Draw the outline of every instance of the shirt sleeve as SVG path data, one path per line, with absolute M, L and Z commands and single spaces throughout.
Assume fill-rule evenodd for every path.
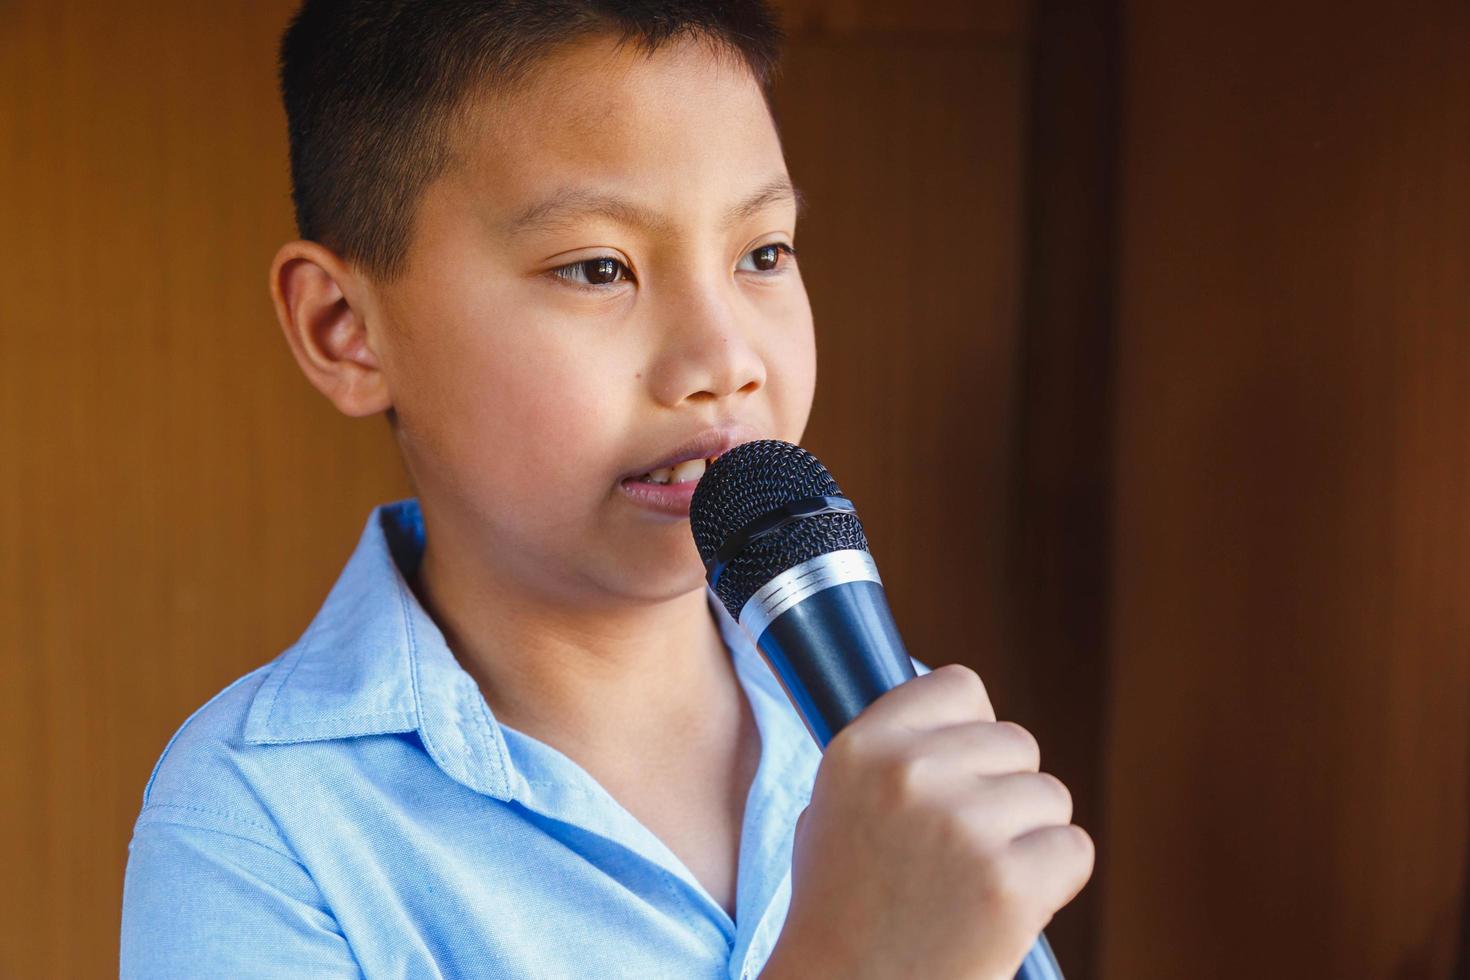
M 194 812 L 190 807 L 146 806 L 134 830 L 125 874 L 120 955 L 120 977 L 159 980 L 223 976 L 242 978 L 358 977 L 362 976 L 347 942 L 306 869 L 281 846 L 249 826 L 233 827 L 225 816 Z M 197 817 L 208 827 L 178 816 Z

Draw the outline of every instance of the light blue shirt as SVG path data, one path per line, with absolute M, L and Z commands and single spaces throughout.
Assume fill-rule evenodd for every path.
M 581 767 L 553 747 L 499 723 L 407 583 L 423 550 L 424 528 L 416 499 L 375 507 L 353 555 L 308 630 L 278 658 L 232 683 L 192 715 L 169 742 L 149 779 L 129 850 L 122 917 L 121 972 L 124 977 L 515 977 L 751 978 L 760 972 L 783 925 L 790 898 L 790 859 L 795 820 L 809 799 L 820 752 L 759 654 L 712 594 L 710 604 L 759 729 L 762 751 L 742 820 L 734 922 L 677 857 Z

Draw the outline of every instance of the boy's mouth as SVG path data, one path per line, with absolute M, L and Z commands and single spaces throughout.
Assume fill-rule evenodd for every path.
M 621 482 L 665 485 L 698 481 L 709 464 L 735 446 L 758 437 L 756 431 L 743 425 L 726 425 L 706 429 L 672 450 L 663 458 L 653 460 L 646 469 L 625 474 Z
M 675 518 L 687 518 L 695 491 L 711 458 L 701 457 L 682 461 L 671 466 L 659 467 L 639 475 L 625 478 L 622 482 L 622 490 L 629 500 L 642 508 Z
M 700 432 L 642 471 L 626 474 L 619 481 L 624 494 L 634 504 L 661 514 L 678 518 L 687 518 L 693 494 L 708 465 L 735 446 L 759 437 L 758 430 L 741 424 L 726 423 Z
M 637 476 L 629 477 L 629 482 L 645 483 L 659 485 L 664 485 L 689 482 L 697 482 L 703 475 L 708 465 L 714 461 L 718 456 L 705 458 L 697 458 L 684 461 L 672 466 L 661 467 Z

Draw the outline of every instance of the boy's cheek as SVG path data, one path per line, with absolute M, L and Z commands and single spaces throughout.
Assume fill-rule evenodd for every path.
M 777 415 L 776 424 L 781 428 L 776 437 L 792 442 L 800 442 L 814 402 L 817 370 L 816 351 L 809 326 L 805 331 L 793 331 L 791 341 L 773 354 L 767 364 L 767 389 Z
M 628 442 L 613 429 L 621 414 L 617 405 L 589 400 L 572 379 L 549 372 L 529 380 L 519 376 L 477 388 L 462 414 L 446 423 L 457 432 L 459 464 L 474 473 L 485 492 L 538 511 L 564 511 L 607 494 L 618 451 Z
M 419 370 L 398 398 L 400 427 L 411 432 L 419 448 L 417 466 L 440 472 L 438 481 L 485 500 L 498 499 L 508 505 L 519 506 L 554 493 L 571 480 L 571 469 L 588 466 L 588 450 L 604 439 L 595 428 L 599 416 L 581 412 L 568 400 L 565 381 L 549 372 L 538 380 L 496 370 L 470 370 L 463 364 L 446 364 L 443 371 Z

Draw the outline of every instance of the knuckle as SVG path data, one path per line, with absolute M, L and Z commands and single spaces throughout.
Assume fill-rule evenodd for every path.
M 1059 876 L 1070 881 L 1074 888 L 1081 888 L 1092 875 L 1095 869 L 1096 855 L 1095 842 L 1086 831 L 1073 823 L 1050 829 L 1049 835 L 1054 842 L 1049 862 Z
M 994 722 L 995 716 L 984 681 L 975 670 L 964 664 L 947 664 L 931 673 L 941 675 L 957 694 L 960 699 L 974 708 L 977 717 Z
M 855 721 L 843 728 L 830 740 L 824 753 L 824 760 L 834 760 L 837 765 L 845 765 L 860 759 L 866 754 L 867 748 L 866 729 Z
M 988 864 L 980 881 L 982 902 L 989 910 L 991 915 L 1008 920 L 1016 916 L 1026 901 L 1026 884 L 1012 862 L 1007 861 L 996 855 Z
M 1064 782 L 1053 774 L 1048 772 L 1037 772 L 1035 777 L 1039 785 L 1044 786 L 1044 791 L 1054 797 L 1066 810 L 1070 814 L 1073 804 L 1072 794 Z
M 1089 874 L 1095 863 L 1096 847 L 1094 840 L 1088 832 L 1076 824 L 1068 824 L 1063 829 L 1071 846 L 1075 851 L 1081 864 L 1085 866 L 1086 872 Z
M 882 767 L 881 778 L 883 782 L 883 791 L 887 797 L 900 804 L 914 802 L 919 795 L 918 767 L 915 760 L 906 753 L 897 753 L 885 760 Z
M 975 670 L 966 665 L 958 663 L 951 663 L 935 669 L 932 673 L 944 677 L 948 683 L 967 688 L 984 695 L 986 691 L 983 681 Z
M 1040 749 L 1039 744 L 1033 734 L 1026 728 L 1015 722 L 1007 720 L 1003 720 L 995 723 L 997 731 L 1003 733 L 1004 737 L 1016 744 L 1019 750 L 1029 763 L 1028 769 L 1034 770 L 1039 766 L 1040 756 Z
M 965 807 L 940 807 L 934 815 L 937 819 L 932 826 L 935 834 L 944 852 L 963 862 L 983 868 L 990 860 L 989 851 L 993 845 L 983 832 L 983 827 Z
M 946 830 L 952 842 L 968 859 L 983 866 L 993 865 L 1004 858 L 1003 842 L 996 834 L 993 813 L 984 807 L 972 805 L 958 806 L 947 814 Z

